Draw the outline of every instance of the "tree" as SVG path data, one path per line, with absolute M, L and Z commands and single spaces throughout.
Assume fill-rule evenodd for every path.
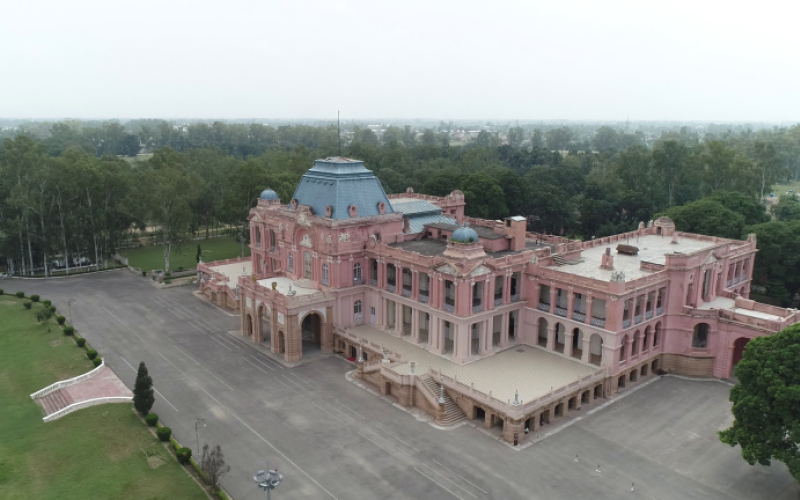
M 795 479 L 800 480 L 800 456 L 797 440 L 800 435 L 800 339 L 800 324 L 796 324 L 772 336 L 756 338 L 749 341 L 740 361 L 734 371 L 739 382 L 730 391 L 730 400 L 733 404 L 732 411 L 735 419 L 731 427 L 719 432 L 720 441 L 732 446 L 740 445 L 742 456 L 749 464 L 770 465 L 773 459 L 784 462 Z
M 740 238 L 745 224 L 745 217 L 727 208 L 715 201 L 708 199 L 702 199 L 691 203 L 669 209 L 666 214 L 675 222 L 676 227 L 679 231 L 736 239 Z
M 199 265 L 202 255 L 202 253 L 200 244 L 198 244 L 197 247 L 197 251 L 196 260 Z
M 794 220 L 800 220 L 800 199 L 793 195 L 782 195 L 779 200 L 778 203 L 772 206 L 771 211 L 776 218 L 783 221 Z
M 658 143 L 653 150 L 652 154 L 655 172 L 665 184 L 667 192 L 668 207 L 674 206 L 676 190 L 683 180 L 683 177 L 687 174 L 686 170 L 688 153 L 688 148 L 676 140 L 667 140 Z
M 211 487 L 212 491 L 216 491 L 222 478 L 226 474 L 230 471 L 230 466 L 226 465 L 220 445 L 216 445 L 212 450 L 206 442 L 203 447 L 201 459 L 201 468 L 206 475 Z
M 462 183 L 462 190 L 464 193 L 466 204 L 466 210 L 467 215 L 486 219 L 499 219 L 508 216 L 508 209 L 505 203 L 503 190 L 494 180 L 485 173 L 478 173 L 466 177 Z
M 769 296 L 778 300 L 785 306 L 789 306 L 800 289 L 800 253 L 796 251 L 800 246 L 800 220 L 792 221 L 774 221 L 746 227 L 744 233 L 752 233 L 756 235 L 758 252 L 756 256 L 753 273 L 753 279 L 754 283 L 765 287 Z
M 769 217 L 766 212 L 763 205 L 756 200 L 754 196 L 744 194 L 740 192 L 722 191 L 718 191 L 703 199 L 712 200 L 733 211 L 742 215 L 745 219 L 745 224 L 748 225 L 758 224 L 769 221 Z
M 149 376 L 148 371 L 144 362 L 140 362 L 133 392 L 133 401 L 134 407 L 142 416 L 146 416 L 150 411 L 155 401 L 154 395 L 153 382 L 151 377 Z
M 725 142 L 717 140 L 706 142 L 703 152 L 700 155 L 700 160 L 702 167 L 702 173 L 707 192 L 714 192 L 726 188 L 730 183 L 730 172 L 734 161 L 735 151 L 728 147 Z

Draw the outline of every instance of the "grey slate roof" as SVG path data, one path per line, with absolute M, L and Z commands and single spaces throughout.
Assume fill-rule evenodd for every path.
M 314 166 L 303 175 L 293 196 L 299 204 L 312 207 L 314 213 L 324 217 L 328 204 L 333 207 L 332 219 L 350 219 L 348 208 L 351 204 L 356 206 L 358 217 L 379 215 L 378 202 L 384 202 L 386 206 L 385 213 L 394 213 L 392 206 L 379 181 L 370 170 L 366 169 L 361 161 L 338 157 L 334 157 L 321 160 L 316 160 Z
M 455 220 L 439 214 L 430 215 L 414 216 L 409 217 L 409 226 L 410 234 L 415 234 L 423 231 L 426 225 L 439 223 L 440 224 L 456 224 Z
M 392 202 L 392 206 L 395 211 L 401 212 L 405 215 L 428 214 L 441 214 L 443 209 L 426 201 L 422 200 L 413 200 L 415 201 Z

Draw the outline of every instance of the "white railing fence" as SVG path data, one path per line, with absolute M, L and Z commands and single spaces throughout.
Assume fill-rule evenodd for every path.
M 132 402 L 133 397 L 115 396 L 117 397 L 106 397 L 91 399 L 72 404 L 66 407 L 43 418 L 44 422 L 48 422 L 57 419 L 74 411 L 91 406 L 109 403 L 125 403 Z
M 43 397 L 62 388 L 70 386 L 79 383 L 92 377 L 98 373 L 105 365 L 104 361 L 101 357 L 101 364 L 91 371 L 67 380 L 57 382 L 30 395 L 31 399 Z

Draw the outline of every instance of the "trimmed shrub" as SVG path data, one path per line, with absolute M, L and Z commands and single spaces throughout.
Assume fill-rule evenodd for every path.
M 39 302 L 40 296 L 36 294 L 34 294 L 30 296 L 31 301 L 34 302 Z
M 60 315 L 56 317 L 56 319 L 59 325 L 64 325 L 66 318 L 63 316 Z
M 155 427 L 158 421 L 158 415 L 152 412 L 147 414 L 145 418 L 147 425 L 151 427 Z
M 45 307 L 47 307 L 51 306 L 52 302 L 49 300 L 43 300 L 42 303 Z
M 25 301 L 23 304 L 26 309 L 31 309 L 32 305 L 32 302 L 30 301 Z
M 171 284 L 171 280 L 172 279 L 168 278 L 164 280 L 163 279 L 163 283 L 167 285 L 170 284 Z
M 57 312 L 56 311 L 56 307 L 51 305 L 47 307 L 49 308 L 48 309 L 53 313 Z
M 181 464 L 187 464 L 190 460 L 192 455 L 192 451 L 190 448 L 182 447 L 176 451 L 176 455 L 178 460 Z
M 66 335 L 72 335 L 76 332 L 75 331 L 74 327 L 70 326 L 66 326 L 65 328 L 64 326 L 63 333 Z
M 24 292 L 18 291 L 20 292 L 16 292 L 16 297 L 21 298 L 25 297 L 24 296 Z
M 86 344 L 86 339 L 82 338 L 77 338 L 76 341 L 77 346 L 80 347 L 84 347 Z
M 102 363 L 102 359 L 100 358 L 93 358 L 92 361 L 95 367 L 99 367 Z
M 171 272 L 168 271 L 164 273 L 165 278 L 166 277 L 170 277 L 171 276 Z
M 2 289 L 0 289 L 0 295 L 3 295 L 4 294 L 4 290 Z
M 96 350 L 92 349 L 87 349 L 86 353 L 88 358 L 91 360 L 94 360 L 97 356 L 98 354 Z
M 184 267 L 183 266 L 179 266 L 177 269 L 178 272 L 180 272 L 184 271 Z
M 168 427 L 162 427 L 158 429 L 157 428 L 156 434 L 160 441 L 164 442 L 168 442 L 171 435 L 171 429 Z

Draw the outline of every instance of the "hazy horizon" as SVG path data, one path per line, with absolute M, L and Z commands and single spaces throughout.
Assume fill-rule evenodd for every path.
M 7 49 L 0 87 L 0 115 L 11 120 L 73 119 L 87 120 L 151 118 L 201 120 L 335 121 L 339 109 L 343 121 L 394 120 L 591 122 L 595 123 L 654 122 L 755 124 L 783 124 L 800 122 L 800 70 L 794 52 L 800 37 L 793 25 L 799 7 L 771 0 L 757 4 L 672 2 L 668 8 L 639 2 L 596 3 L 587 1 L 554 3 L 502 2 L 474 5 L 461 2 L 408 2 L 398 6 L 364 1 L 230 2 L 141 2 L 133 9 L 95 0 L 60 2 L 35 0 L 6 6 L 0 25 L 0 44 Z

